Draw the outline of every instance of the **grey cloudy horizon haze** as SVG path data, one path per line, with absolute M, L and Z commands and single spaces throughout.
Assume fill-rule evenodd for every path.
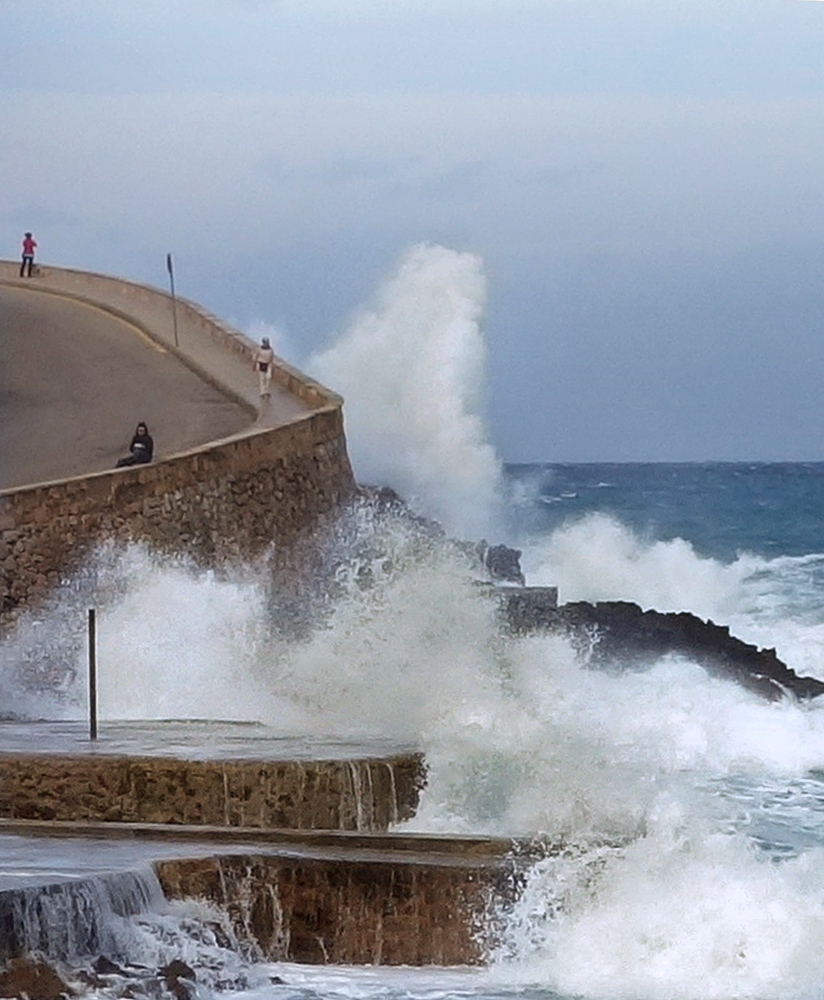
M 113 5 L 100 0 L 0 1 L 1 256 L 16 257 L 23 229 L 34 230 L 43 259 L 163 285 L 165 253 L 174 252 L 180 291 L 240 326 L 269 322 L 282 330 L 298 364 L 341 331 L 411 244 L 434 243 L 481 256 L 486 276 L 487 421 L 494 446 L 505 461 L 581 461 L 824 460 L 824 6 L 814 0 L 556 0 L 377 2 L 370 0 L 250 0 Z

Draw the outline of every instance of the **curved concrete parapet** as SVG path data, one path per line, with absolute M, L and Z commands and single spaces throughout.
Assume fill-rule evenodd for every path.
M 255 556 L 271 546 L 280 564 L 288 566 L 296 544 L 334 512 L 355 486 L 344 437 L 341 397 L 278 359 L 273 379 L 283 392 L 280 409 L 261 412 L 247 431 L 150 464 L 0 491 L 0 621 L 9 622 L 22 607 L 42 599 L 100 540 L 144 541 L 161 550 L 184 553 L 205 564 Z M 171 296 L 157 289 L 98 274 L 55 268 L 45 269 L 31 282 L 16 278 L 16 265 L 0 262 L 0 281 L 88 302 L 136 325 L 203 376 L 256 412 L 257 395 L 250 369 L 255 343 L 191 302 L 177 299 L 177 347 Z
M 35 291 L 72 298 L 95 305 L 137 326 L 150 337 L 162 344 L 205 378 L 257 410 L 257 400 L 252 379 L 244 378 L 242 387 L 232 384 L 224 363 L 211 364 L 203 345 L 210 342 L 241 357 L 246 366 L 258 347 L 251 339 L 195 303 L 179 296 L 174 301 L 168 293 L 155 287 L 104 274 L 57 267 L 40 267 L 36 279 L 19 279 L 19 264 L 0 260 L 0 282 Z M 342 405 L 341 397 L 282 360 L 277 358 L 272 380 L 313 409 L 333 404 Z

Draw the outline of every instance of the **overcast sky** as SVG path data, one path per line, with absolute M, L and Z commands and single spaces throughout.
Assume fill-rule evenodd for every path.
M 488 345 L 487 415 L 492 440 L 505 461 L 824 459 L 824 1 L 806 0 L 143 0 L 0 0 L 0 255 L 16 258 L 23 228 L 35 231 L 43 261 L 106 271 L 164 286 L 164 253 L 174 252 L 179 291 L 246 329 L 255 321 L 277 325 L 298 364 L 340 331 L 410 245 L 428 241 L 481 256 L 488 282 L 484 330 Z

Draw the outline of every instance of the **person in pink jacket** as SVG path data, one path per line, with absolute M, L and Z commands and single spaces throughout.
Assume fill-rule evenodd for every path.
M 20 277 L 24 277 L 24 273 L 27 269 L 27 276 L 31 278 L 35 251 L 37 244 L 33 237 L 31 232 L 25 232 L 22 244 L 22 261 L 20 271 Z

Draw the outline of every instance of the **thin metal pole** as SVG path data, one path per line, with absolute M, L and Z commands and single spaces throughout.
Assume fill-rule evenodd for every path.
M 88 610 L 88 635 L 89 669 L 88 683 L 89 695 L 89 732 L 90 740 L 97 741 L 97 703 L 96 648 L 96 616 L 94 608 Z
M 167 269 L 169 274 L 173 311 L 173 318 L 174 340 L 175 348 L 179 347 L 178 334 L 178 329 L 176 305 L 173 262 L 171 253 L 167 253 L 166 258 Z

